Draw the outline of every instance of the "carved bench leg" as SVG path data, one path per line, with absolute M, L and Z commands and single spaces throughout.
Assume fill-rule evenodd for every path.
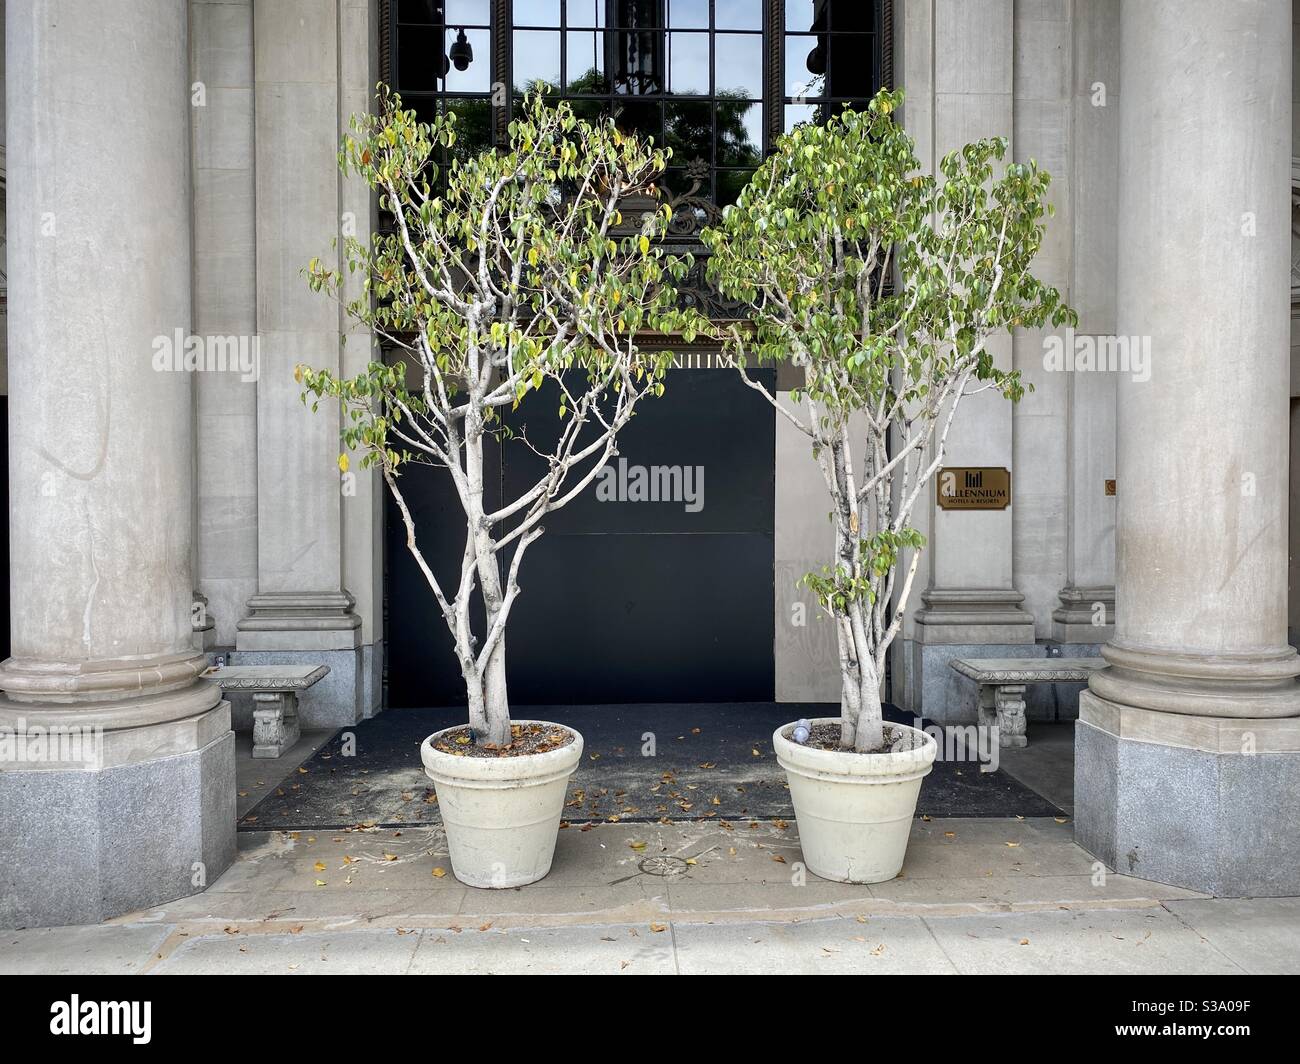
M 253 758 L 278 758 L 298 741 L 300 734 L 300 727 L 297 711 L 297 695 L 293 692 L 255 692 L 253 696 L 255 704 L 253 715 Z
M 999 732 L 999 743 L 1001 748 L 1022 748 L 1027 746 L 1026 721 L 1025 685 L 1001 685 L 996 688 L 995 699 L 995 709 Z
M 993 685 L 985 684 L 980 684 L 978 690 L 978 723 L 981 728 L 993 729 L 998 727 L 998 719 L 996 709 L 996 689 Z

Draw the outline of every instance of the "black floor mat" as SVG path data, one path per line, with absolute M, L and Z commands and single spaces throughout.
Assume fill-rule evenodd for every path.
M 516 718 L 557 721 L 575 727 L 584 737 L 585 751 L 571 786 L 565 816 L 570 822 L 651 821 L 662 819 L 793 819 L 784 772 L 777 764 L 770 739 L 776 727 L 801 717 L 833 716 L 838 707 L 821 704 L 733 703 L 727 704 L 517 707 Z M 240 830 L 340 828 L 360 824 L 391 826 L 438 824 L 437 804 L 419 758 L 419 744 L 431 732 L 463 722 L 463 709 L 393 709 L 338 733 L 239 822 Z M 922 786 L 917 815 L 959 817 L 1060 816 L 1058 807 L 1003 772 L 982 773 L 972 761 L 938 761 Z M 913 725 L 912 716 L 889 708 L 888 718 Z

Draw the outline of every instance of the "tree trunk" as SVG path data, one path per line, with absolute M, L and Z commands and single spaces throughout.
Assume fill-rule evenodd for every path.
M 487 723 L 486 732 L 486 741 L 496 745 L 503 745 L 510 741 L 511 723 L 506 678 L 505 634 L 503 632 L 488 660 L 484 675 L 483 688 Z
M 476 742 L 480 742 L 490 729 L 484 690 L 473 667 L 471 658 L 471 666 L 462 670 L 466 686 L 468 711 L 468 723 Z
M 859 668 L 852 640 L 851 628 L 846 618 L 837 618 L 837 633 L 841 674 L 841 732 L 840 745 L 847 750 L 854 746 L 857 725 L 861 709 Z
M 854 749 L 860 752 L 874 752 L 884 749 L 882 709 L 879 687 L 879 679 L 875 671 L 874 664 L 869 660 L 865 660 L 860 663 L 860 675 L 861 679 L 860 696 L 861 710 L 858 719 L 854 744 Z

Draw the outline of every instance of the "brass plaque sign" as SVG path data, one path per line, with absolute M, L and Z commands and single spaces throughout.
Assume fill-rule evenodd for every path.
M 941 509 L 966 511 L 983 510 L 1005 510 L 1011 501 L 1011 470 L 999 467 L 942 467 L 936 478 L 936 501 Z

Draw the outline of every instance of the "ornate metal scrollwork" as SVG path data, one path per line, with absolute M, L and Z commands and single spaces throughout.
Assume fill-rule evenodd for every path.
M 667 233 L 660 240 L 669 253 L 680 255 L 690 254 L 695 261 L 679 286 L 679 299 L 683 306 L 692 308 L 717 321 L 747 317 L 746 305 L 726 297 L 707 280 L 707 263 L 710 252 L 699 237 L 703 230 L 721 221 L 722 211 L 708 196 L 702 194 L 702 188 L 709 176 L 708 163 L 698 157 L 689 163 L 684 172 L 687 187 L 675 190 L 665 180 L 662 190 L 663 201 L 673 209 Z M 624 218 L 640 219 L 640 211 L 630 210 L 624 212 Z M 654 203 L 646 201 L 646 209 L 654 210 Z

